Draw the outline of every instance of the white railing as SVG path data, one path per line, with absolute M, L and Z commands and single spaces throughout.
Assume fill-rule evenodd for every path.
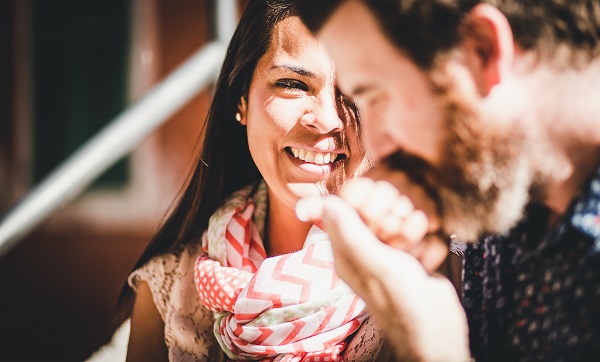
M 89 186 L 92 182 L 112 165 L 130 152 L 144 139 L 204 88 L 214 81 L 222 63 L 228 43 L 237 23 L 237 11 L 236 0 L 215 0 L 217 37 L 182 64 L 165 79 L 142 98 L 116 117 L 104 128 L 77 150 L 19 202 L 0 222 L 0 257 L 7 253 L 25 235 L 56 210 L 69 203 Z

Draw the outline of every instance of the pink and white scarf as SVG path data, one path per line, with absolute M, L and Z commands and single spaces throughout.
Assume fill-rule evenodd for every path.
M 210 219 L 208 229 L 203 236 L 203 247 L 206 254 L 201 255 L 195 264 L 194 279 L 202 303 L 215 313 L 216 318 L 214 332 L 218 342 L 229 358 L 240 360 L 259 359 L 265 361 L 340 361 L 346 338 L 358 329 L 367 316 L 364 302 L 335 274 L 330 243 L 327 234 L 315 226 L 310 230 L 302 250 L 293 253 L 267 258 L 262 240 L 266 214 L 266 186 L 263 180 L 257 187 L 248 187 L 233 194 Z

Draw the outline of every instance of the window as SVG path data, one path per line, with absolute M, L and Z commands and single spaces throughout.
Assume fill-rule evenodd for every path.
M 31 31 L 33 60 L 32 94 L 33 118 L 32 126 L 33 150 L 32 180 L 35 185 L 75 150 L 125 108 L 127 99 L 127 72 L 130 26 L 130 2 L 125 0 L 84 1 L 76 0 L 50 1 L 39 0 L 31 2 L 32 18 L 32 27 Z M 128 181 L 128 160 L 124 159 L 110 169 L 96 182 L 96 186 L 122 186 Z

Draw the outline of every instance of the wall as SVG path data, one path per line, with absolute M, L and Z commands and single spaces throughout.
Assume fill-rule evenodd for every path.
M 127 184 L 117 189 L 93 189 L 52 216 L 0 261 L 0 360 L 83 360 L 109 339 L 120 320 L 115 313 L 115 299 L 132 266 L 162 219 L 181 185 L 193 160 L 197 137 L 210 102 L 210 91 L 205 91 L 196 97 L 132 153 L 130 160 L 130 176 Z M 211 5 L 205 0 L 132 0 L 132 42 L 129 98 L 132 102 L 211 38 Z M 30 150 L 31 133 L 26 129 L 18 133 L 13 129 L 21 127 L 34 116 L 11 111 L 30 100 L 27 92 L 16 93 L 17 83 L 33 74 L 26 72 L 10 82 L 10 97 L 11 114 L 3 118 L 0 151 L 0 183 L 4 190 L 0 199 L 0 213 L 7 209 L 11 203 L 33 184 L 27 173 L 31 160 L 25 157 Z M 21 18 L 1 14 L 0 23 L 15 31 L 27 21 L 27 15 Z M 19 64 L 27 64 L 27 53 L 14 52 L 0 58 L 4 61 L 17 57 L 9 69 L 14 72 Z M 2 2 L 11 12 L 29 2 L 20 0 Z M 14 40 L 3 39 L 13 50 L 29 38 L 15 36 Z M 23 170 L 8 177 L 10 171 L 16 168 Z M 22 19 L 14 22 L 3 22 L 8 19 Z M 13 184 L 17 185 L 9 189 L 3 187 Z

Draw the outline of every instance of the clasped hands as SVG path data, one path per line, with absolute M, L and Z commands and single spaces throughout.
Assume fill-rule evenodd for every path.
M 405 173 L 381 166 L 374 168 L 364 177 L 348 180 L 339 194 L 322 197 L 310 197 L 299 201 L 296 210 L 298 217 L 306 221 L 321 220 L 332 241 L 336 270 L 340 277 L 364 299 L 371 314 L 384 331 L 400 359 L 424 361 L 469 361 L 468 332 L 465 314 L 455 290 L 449 280 L 434 273 L 447 256 L 448 243 L 440 237 L 441 221 L 436 204 L 419 185 L 414 184 Z

